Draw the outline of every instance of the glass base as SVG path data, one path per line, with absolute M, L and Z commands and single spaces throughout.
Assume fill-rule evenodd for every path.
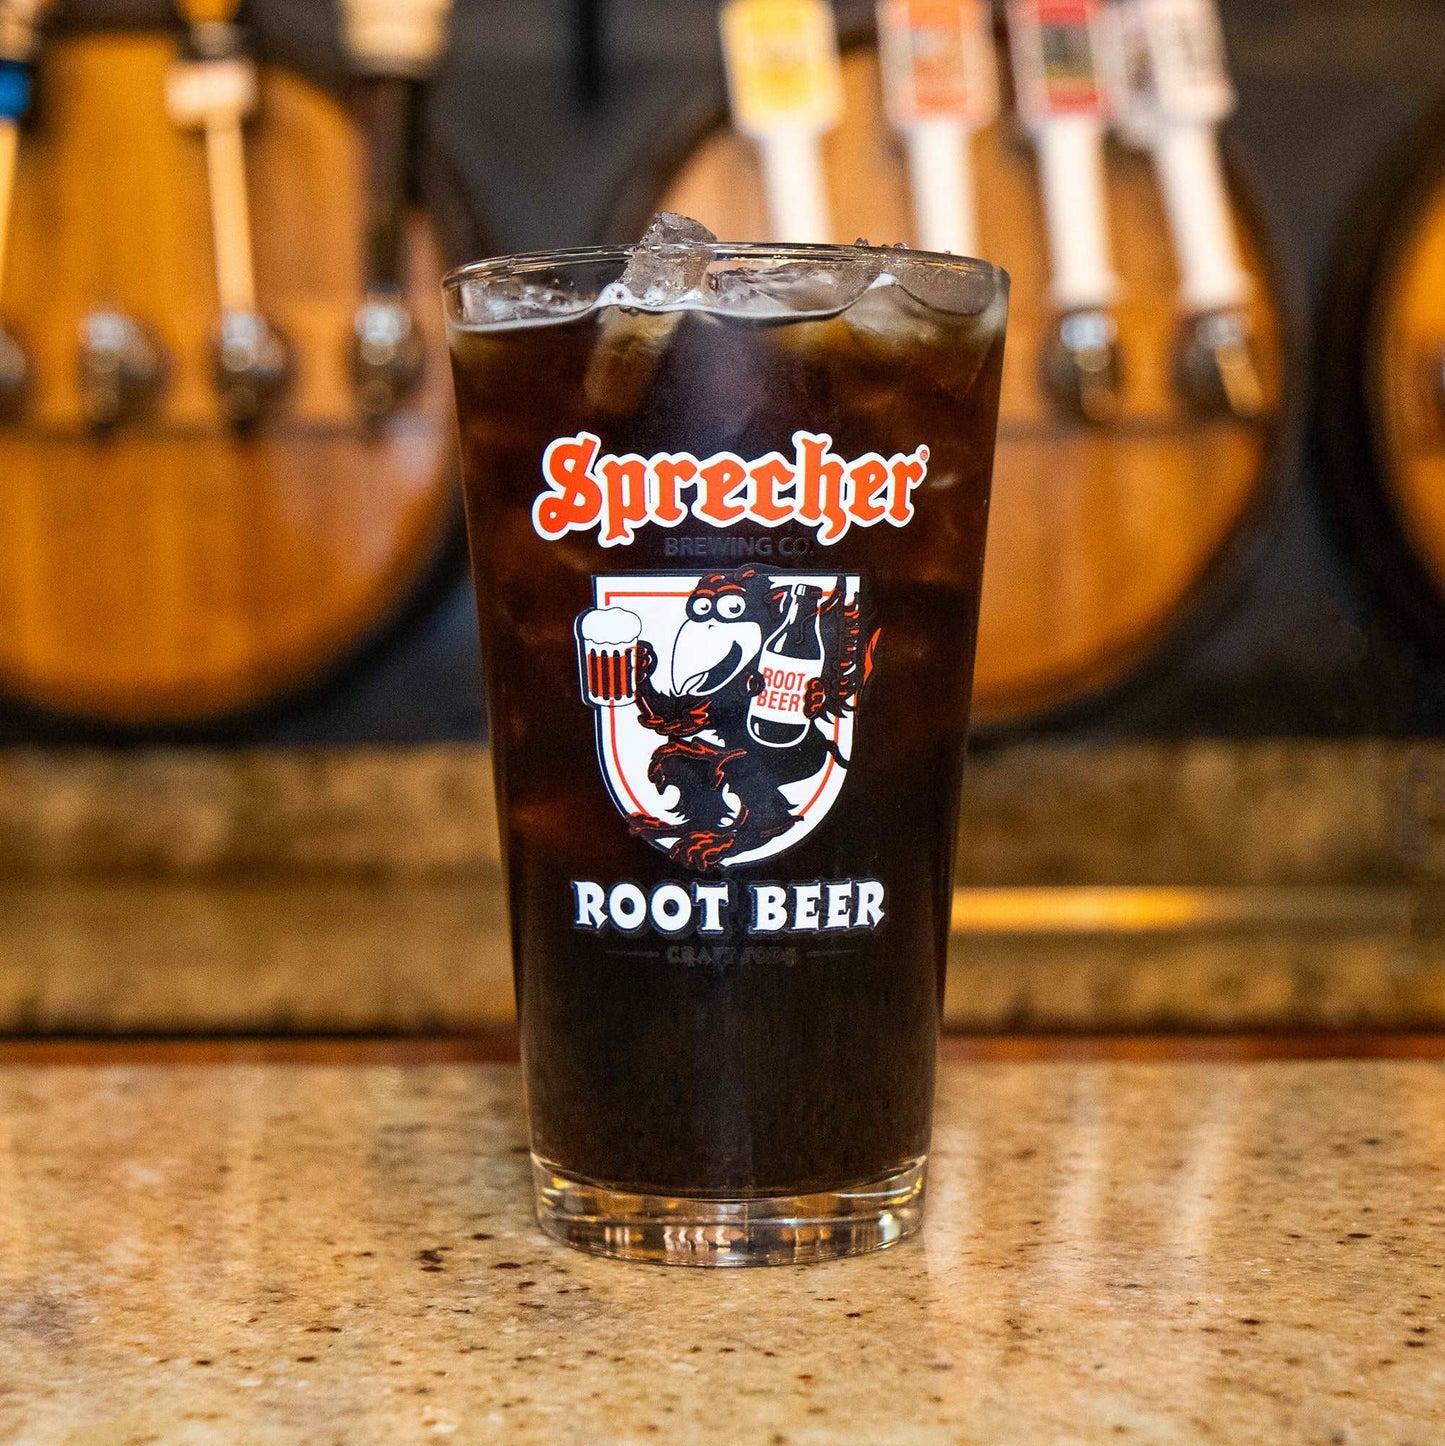
M 685 1198 L 618 1191 L 571 1175 L 533 1155 L 538 1220 L 546 1234 L 575 1248 L 619 1259 L 651 1263 L 715 1267 L 809 1263 L 881 1250 L 914 1234 L 921 1225 L 927 1157 L 922 1156 L 883 1178 L 837 1191 L 755 1198 Z

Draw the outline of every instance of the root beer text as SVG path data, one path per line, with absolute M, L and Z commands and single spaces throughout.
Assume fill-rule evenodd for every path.
M 648 891 L 629 881 L 607 887 L 594 881 L 573 882 L 574 928 L 596 933 L 613 932 L 631 937 L 647 932 L 675 938 L 686 935 L 721 936 L 741 925 L 749 935 L 768 936 L 875 931 L 886 921 L 885 886 L 876 879 L 753 884 L 738 893 L 730 882 L 663 883 Z

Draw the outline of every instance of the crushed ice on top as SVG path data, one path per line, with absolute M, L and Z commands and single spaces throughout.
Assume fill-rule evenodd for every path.
M 637 246 L 631 249 L 622 277 L 607 290 L 647 307 L 661 307 L 675 304 L 695 294 L 702 295 L 708 268 L 713 258 L 710 247 L 718 238 L 697 220 L 669 212 L 659 212 L 655 216 Z
M 638 245 L 632 249 L 622 277 L 603 292 L 598 303 L 648 310 L 690 307 L 762 317 L 842 312 L 873 288 L 898 285 L 913 299 L 934 310 L 970 315 L 986 310 L 997 291 L 989 271 L 945 265 L 912 253 L 905 244 L 873 249 L 860 237 L 856 257 L 848 259 L 844 250 L 822 262 L 807 257 L 743 258 L 737 263 L 716 259 L 714 234 L 695 219 L 673 213 L 658 212 Z
M 836 312 L 846 307 L 879 279 L 881 264 L 876 257 L 861 257 L 856 264 L 839 264 L 835 259 L 822 266 L 806 258 L 750 259 L 743 265 L 719 261 L 713 248 L 718 238 L 698 221 L 673 213 L 657 213 L 638 245 L 631 250 L 622 277 L 602 293 L 598 303 L 647 310 L 684 308 L 743 313 L 761 317 Z
M 872 289 L 897 286 L 915 301 L 933 310 L 972 316 L 984 311 L 998 295 L 989 271 L 943 265 L 911 252 L 906 245 L 868 249 L 862 240 L 855 258 L 847 258 L 846 247 L 822 262 L 803 256 L 718 258 L 714 249 L 717 238 L 700 222 L 674 213 L 658 212 L 638 245 L 630 250 L 622 276 L 593 299 L 558 287 L 515 278 L 509 283 L 470 283 L 462 307 L 469 320 L 483 326 L 565 319 L 598 306 L 651 312 L 697 310 L 763 319 L 799 315 L 821 316 L 842 313 Z
M 486 327 L 558 319 L 591 310 L 595 303 L 592 297 L 516 276 L 493 281 L 463 281 L 460 290 L 460 311 L 467 325 Z

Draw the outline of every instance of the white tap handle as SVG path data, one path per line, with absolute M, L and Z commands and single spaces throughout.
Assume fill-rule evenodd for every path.
M 1087 116 L 1062 116 L 1041 123 L 1035 130 L 1052 269 L 1051 297 L 1058 311 L 1108 308 L 1118 298 L 1119 282 L 1112 263 L 1104 174 L 1102 122 Z
M 822 0 L 727 0 L 718 14 L 733 124 L 759 146 L 773 237 L 785 241 L 817 242 L 831 239 L 832 232 L 820 138 L 842 118 L 843 94 L 835 21 L 831 7 Z
M 356 67 L 364 73 L 420 79 L 432 72 L 447 44 L 451 0 L 342 0 L 344 38 Z
M 760 134 L 757 139 L 761 158 L 768 210 L 774 239 L 785 242 L 823 242 L 832 239 L 832 229 L 822 152 L 821 136 L 815 130 L 804 128 L 777 128 Z
M 1237 102 L 1227 66 L 1222 29 L 1215 0 L 1122 0 L 1118 19 L 1126 63 L 1130 65 L 1144 107 L 1159 122 L 1218 124 L 1232 113 Z
M 1098 68 L 1103 12 L 1100 0 L 1010 0 L 1007 16 L 1019 114 L 1035 139 L 1052 269 L 1052 300 L 1059 311 L 1095 310 L 1110 307 L 1121 289 L 1112 262 L 1105 179 L 1103 141 L 1110 105 Z
M 174 124 L 183 128 L 203 128 L 218 118 L 238 120 L 252 113 L 257 105 L 258 87 L 256 65 L 246 57 L 213 60 L 177 61 L 167 72 L 165 90 L 167 113 Z
M 1236 309 L 1248 303 L 1253 284 L 1242 263 L 1214 128 L 1234 107 L 1234 92 L 1227 72 L 1217 10 L 1212 0 L 1120 0 L 1110 15 L 1108 54 L 1121 132 L 1129 142 L 1152 151 L 1179 269 L 1181 300 L 1187 312 L 1199 314 Z
M 166 76 L 166 106 L 171 120 L 179 127 L 204 131 L 208 184 L 218 296 L 223 313 L 254 311 L 256 294 L 242 121 L 257 105 L 258 87 L 256 65 L 246 57 L 175 62 Z
M 205 132 L 210 200 L 219 302 L 224 313 L 255 311 L 256 297 L 243 137 L 239 116 L 218 118 L 207 125 Z
M 917 240 L 926 249 L 973 256 L 978 250 L 971 148 L 973 134 L 996 118 L 998 107 L 997 63 L 992 38 L 992 9 L 981 0 L 879 0 L 876 11 L 885 110 L 906 145 Z
M 1187 311 L 1198 313 L 1238 308 L 1249 302 L 1254 287 L 1242 261 L 1230 207 L 1216 135 L 1210 126 L 1165 123 L 1154 137 L 1155 161 L 1181 273 L 1181 298 Z
M 978 251 L 972 169 L 971 134 L 962 121 L 939 119 L 915 122 L 904 133 L 915 212 L 918 243 L 925 249 L 973 257 Z
M 9 227 L 9 220 L 14 184 L 18 148 L 19 126 L 14 120 L 0 120 L 0 287 L 3 287 Z

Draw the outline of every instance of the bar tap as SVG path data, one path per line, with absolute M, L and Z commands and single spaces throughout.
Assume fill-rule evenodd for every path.
M 355 80 L 355 107 L 365 140 L 368 177 L 364 296 L 353 318 L 352 379 L 359 410 L 369 425 L 378 426 L 418 388 L 424 372 L 426 346 L 417 319 L 405 299 L 405 213 L 413 119 L 421 85 L 433 72 L 446 46 L 450 0 L 342 0 L 343 33 Z
M 1120 288 L 1111 257 L 1102 147 L 1110 108 L 1099 65 L 1102 0 L 1009 0 L 1008 21 L 1018 111 L 1037 148 L 1052 270 L 1051 290 L 1057 321 L 1045 357 L 1046 380 L 1057 399 L 1090 423 L 1107 423 L 1119 415 L 1123 374 L 1116 318 L 1111 310 Z
M 974 257 L 979 251 L 972 159 L 972 137 L 997 117 L 998 89 L 990 7 L 981 0 L 880 0 L 877 16 L 885 105 L 891 122 L 905 140 L 918 243 L 929 250 Z
M 1236 99 L 1226 66 L 1221 28 L 1214 0 L 1116 0 L 1108 16 L 1111 85 L 1121 137 L 1151 154 L 1165 205 L 1180 274 L 1180 300 L 1186 314 L 1176 348 L 1176 371 L 1181 392 L 1197 411 L 1226 413 L 1246 421 L 1260 416 L 1264 406 L 1261 383 L 1253 353 L 1249 305 L 1254 287 L 1242 261 L 1231 213 L 1217 138 L 1217 127 L 1235 109 Z
M 727 0 L 720 19 L 732 117 L 735 127 L 758 145 L 774 240 L 794 242 L 823 242 L 831 239 L 832 227 L 822 155 L 822 137 L 842 119 L 843 97 L 837 34 L 832 8 L 821 0 Z
M 280 333 L 257 307 L 242 123 L 254 110 L 258 99 L 256 63 L 246 54 L 235 16 L 240 0 L 179 0 L 189 27 L 183 55 L 172 66 L 166 81 L 167 109 L 175 125 L 204 133 L 218 294 L 221 314 L 214 359 L 215 378 L 225 414 L 232 425 L 243 428 L 256 424 L 282 393 L 291 373 L 290 348 Z
M 48 0 L 0 0 L 0 288 L 3 288 L 10 210 L 13 196 L 21 125 L 30 107 L 33 82 L 33 66 L 38 43 L 38 25 Z M 21 412 L 30 381 L 30 365 L 26 351 L 15 335 L 0 322 L 0 420 L 11 420 Z

